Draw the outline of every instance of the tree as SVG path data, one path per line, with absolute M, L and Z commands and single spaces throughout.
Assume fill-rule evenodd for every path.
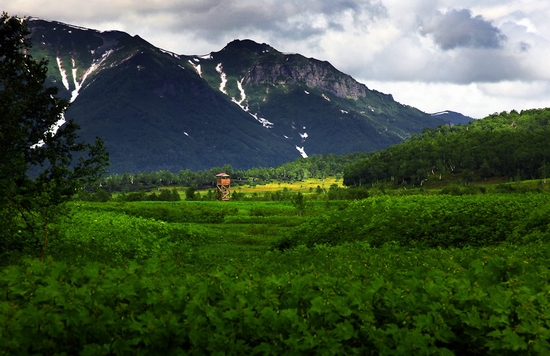
M 480 174 L 485 180 L 489 177 L 491 176 L 491 168 L 487 160 L 485 159 L 482 164 L 480 168 Z
M 549 176 L 550 172 L 550 166 L 545 159 L 543 161 L 539 169 L 539 173 L 540 177 L 541 178 L 543 183 L 546 184 L 547 178 Z
M 300 192 L 299 192 L 291 197 L 291 201 L 292 205 L 296 208 L 296 214 L 301 217 L 304 213 L 306 209 L 306 202 L 304 197 L 302 193 Z
M 104 173 L 104 168 L 108 163 L 108 157 L 101 140 L 97 138 L 94 145 L 78 142 L 77 130 L 80 128 L 70 119 L 63 123 L 68 101 L 57 98 L 57 88 L 45 86 L 47 71 L 47 60 L 34 60 L 27 52 L 31 45 L 29 37 L 30 32 L 25 21 L 4 12 L 0 18 L 0 213 L 2 229 L 0 233 L 0 255 L 8 255 L 17 250 L 21 251 L 33 245 L 37 246 L 36 239 L 38 229 L 43 239 L 43 254 L 46 245 L 47 229 L 50 222 L 58 216 L 62 207 L 75 193 L 81 187 L 92 184 Z
M 195 185 L 190 185 L 192 186 L 187 187 L 185 191 L 186 200 L 190 200 L 190 201 L 194 200 L 198 200 L 197 193 L 198 193 L 197 189 Z

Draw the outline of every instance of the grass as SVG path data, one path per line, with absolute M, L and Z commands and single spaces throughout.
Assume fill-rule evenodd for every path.
M 253 185 L 231 186 L 231 191 L 235 190 L 241 193 L 249 194 L 258 193 L 274 192 L 284 190 L 285 188 L 294 192 L 300 192 L 303 194 L 314 193 L 318 186 L 323 189 L 328 190 L 331 185 L 335 184 L 342 188 L 343 184 L 343 180 L 335 177 L 328 177 L 324 179 L 309 178 L 305 181 L 296 181 L 292 182 L 284 181 L 279 181 L 261 185 Z M 206 194 L 207 190 L 200 190 L 201 195 Z

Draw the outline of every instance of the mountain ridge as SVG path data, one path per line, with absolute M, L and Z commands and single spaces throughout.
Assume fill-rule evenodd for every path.
M 102 137 L 111 156 L 110 172 L 154 170 L 206 169 L 227 164 L 240 168 L 275 166 L 310 154 L 343 153 L 380 149 L 399 142 L 415 133 L 445 123 L 441 117 L 434 117 L 410 106 L 395 102 L 392 96 L 372 90 L 326 62 L 295 54 L 285 54 L 268 45 L 248 40 L 234 40 L 219 51 L 200 56 L 178 54 L 158 48 L 140 37 L 117 31 L 100 31 L 34 18 L 29 20 L 33 44 L 31 52 L 34 58 L 49 58 L 49 83 L 60 88 L 59 95 L 73 102 L 66 114 L 80 125 L 83 139 L 89 140 L 96 136 Z

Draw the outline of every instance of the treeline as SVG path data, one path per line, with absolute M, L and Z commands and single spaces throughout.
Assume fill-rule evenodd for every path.
M 234 170 L 231 165 L 225 165 L 221 167 L 214 167 L 209 170 L 198 171 L 182 170 L 176 173 L 166 170 L 151 172 L 127 173 L 110 175 L 100 181 L 102 189 L 108 192 L 134 192 L 142 190 L 148 191 L 159 187 L 182 186 L 202 189 L 215 188 L 215 178 L 216 174 L 224 172 L 230 175 L 232 185 L 254 185 L 268 183 L 275 180 L 288 182 L 301 181 L 310 178 L 324 179 L 329 176 L 342 177 L 345 167 L 358 159 L 366 157 L 371 153 L 358 152 L 340 156 L 335 154 L 313 155 L 307 158 L 301 158 L 278 167 L 266 168 L 252 168 L 248 170 Z
M 402 184 L 422 185 L 429 176 L 435 176 L 440 179 L 447 174 L 460 173 L 463 180 L 467 183 L 476 179 L 485 179 L 495 176 L 518 180 L 529 179 L 546 179 L 550 174 L 550 109 L 534 109 L 520 112 L 514 111 L 491 115 L 481 120 L 477 120 L 469 124 L 450 127 L 445 125 L 432 129 L 426 129 L 423 133 L 412 137 L 401 144 L 395 145 L 349 165 L 344 171 L 344 184 L 348 186 L 360 186 L 364 184 L 374 184 L 380 182 L 393 182 L 397 185 Z

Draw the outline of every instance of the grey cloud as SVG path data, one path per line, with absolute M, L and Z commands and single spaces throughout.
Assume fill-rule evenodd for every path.
M 386 15 L 385 8 L 379 0 L 314 0 L 292 1 L 223 0 L 210 0 L 204 3 L 170 9 L 179 18 L 171 27 L 171 31 L 193 31 L 206 38 L 213 39 L 222 37 L 229 32 L 248 32 L 260 31 L 278 36 L 299 39 L 304 39 L 319 36 L 328 31 L 344 31 L 343 14 L 351 14 L 356 22 L 363 16 L 374 18 Z M 324 21 L 315 21 L 321 19 Z
M 477 16 L 473 17 L 471 11 L 466 8 L 461 10 L 452 10 L 444 14 L 439 13 L 433 18 L 422 24 L 421 34 L 425 36 L 431 36 L 438 45 L 444 50 L 448 50 L 460 47 L 485 48 L 501 48 L 506 36 L 497 28 L 493 26 L 491 22 L 486 20 L 481 16 Z
M 532 46 L 528 43 L 522 41 L 517 43 L 517 52 L 528 52 L 531 47 Z
M 476 82 L 482 82 L 493 83 L 502 81 L 535 80 L 540 78 L 521 62 L 516 55 L 502 51 L 495 51 L 491 49 L 467 48 L 462 50 L 459 56 L 444 52 L 438 55 L 427 54 L 423 57 L 416 57 L 412 61 L 403 56 L 402 47 L 393 47 L 380 52 L 373 60 L 371 65 L 357 68 L 350 74 L 356 78 L 368 78 L 372 80 L 415 81 L 438 83 L 452 83 L 466 85 Z

